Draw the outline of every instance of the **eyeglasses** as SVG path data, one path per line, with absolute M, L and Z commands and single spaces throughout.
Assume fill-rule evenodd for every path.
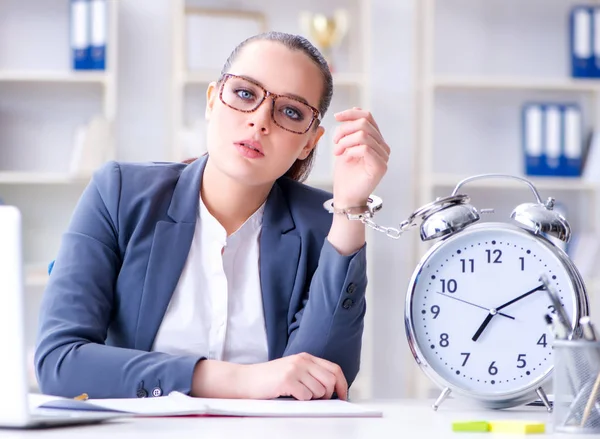
M 319 116 L 319 110 L 298 99 L 290 96 L 273 94 L 260 85 L 249 79 L 231 74 L 224 74 L 221 79 L 222 83 L 219 95 L 221 101 L 229 107 L 238 111 L 250 113 L 256 110 L 268 97 L 272 98 L 271 116 L 276 125 L 288 131 L 299 134 L 305 134 L 315 122 L 320 123 Z

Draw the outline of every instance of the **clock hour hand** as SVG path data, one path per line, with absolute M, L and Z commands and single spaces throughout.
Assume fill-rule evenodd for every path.
M 490 309 L 483 306 L 472 303 L 462 299 L 439 292 L 435 292 L 441 295 L 470 305 L 478 308 L 483 309 L 489 312 L 491 310 Z M 514 320 L 515 318 L 509 315 L 502 313 L 498 313 L 498 314 L 508 318 Z
M 490 322 L 494 316 L 496 314 L 492 314 L 492 312 L 490 312 L 481 325 L 477 330 L 475 334 L 472 338 L 473 341 L 476 342 Z

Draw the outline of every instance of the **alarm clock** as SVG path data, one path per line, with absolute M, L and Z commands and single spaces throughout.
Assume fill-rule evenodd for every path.
M 416 361 L 425 374 L 443 390 L 433 405 L 435 411 L 450 393 L 473 400 L 487 408 L 508 408 L 541 399 L 550 412 L 551 406 L 543 388 L 550 383 L 553 368 L 553 336 L 544 319 L 545 314 L 555 311 L 540 277 L 545 274 L 570 319 L 571 329 L 577 331 L 579 318 L 588 313 L 588 301 L 582 277 L 568 256 L 551 239 L 568 242 L 571 235 L 570 226 L 564 217 L 554 210 L 554 198 L 543 202 L 533 184 L 524 178 L 502 174 L 482 174 L 460 181 L 450 196 L 438 199 L 414 212 L 409 221 L 421 220 L 420 236 L 423 241 L 439 240 L 423 256 L 411 277 L 406 297 L 405 324 L 409 346 Z M 470 197 L 457 192 L 466 183 L 483 178 L 510 178 L 527 184 L 537 201 L 518 205 L 505 222 L 480 221 L 482 213 L 470 204 Z

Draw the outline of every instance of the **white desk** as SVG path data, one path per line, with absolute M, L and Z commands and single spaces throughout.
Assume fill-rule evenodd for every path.
M 485 433 L 453 433 L 451 427 L 453 421 L 466 420 L 519 419 L 546 422 L 546 434 L 552 433 L 553 438 L 578 437 L 587 437 L 578 435 L 554 434 L 551 428 L 551 415 L 542 407 L 525 407 L 500 411 L 490 411 L 468 406 L 455 400 L 446 400 L 436 413 L 431 408 L 431 401 L 401 400 L 365 404 L 382 410 L 385 415 L 381 418 L 235 418 L 211 417 L 121 419 L 97 425 L 29 431 L 19 430 L 0 430 L 0 439 L 38 437 L 68 439 L 88 439 L 151 438 L 166 437 L 174 439 L 248 439 L 253 438 L 272 439 L 344 439 L 363 438 L 367 439 L 386 438 L 403 439 L 460 437 L 468 439 L 499 439 L 524 437 L 519 435 L 505 435 Z

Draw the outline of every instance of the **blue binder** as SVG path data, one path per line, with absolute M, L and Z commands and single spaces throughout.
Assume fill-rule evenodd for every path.
M 544 115 L 543 119 L 544 139 L 545 175 L 557 176 L 561 174 L 561 159 L 563 148 L 562 105 L 555 103 L 546 103 L 543 107 L 543 111 Z
M 600 7 L 596 7 L 593 9 L 592 32 L 592 54 L 594 59 L 593 72 L 593 76 L 597 78 L 600 77 L 600 44 L 597 43 L 600 42 Z
M 106 0 L 91 0 L 90 21 L 91 27 L 90 31 L 91 37 L 91 68 L 95 70 L 105 70 L 106 64 L 107 25 L 107 4 Z
M 523 105 L 521 117 L 522 135 L 521 141 L 524 154 L 525 174 L 531 176 L 548 176 L 577 177 L 581 175 L 583 162 L 583 127 L 581 110 L 578 104 L 572 103 L 528 103 Z
M 70 17 L 71 23 L 71 39 L 72 67 L 76 70 L 86 70 L 91 67 L 90 46 L 90 32 L 89 19 L 90 5 L 89 0 L 71 0 L 71 13 Z
M 522 106 L 521 116 L 521 139 L 524 156 L 525 174 L 533 176 L 538 175 L 544 175 L 545 164 L 544 147 L 544 139 L 543 120 L 544 114 L 542 105 L 537 103 L 529 103 Z
M 570 39 L 569 43 L 571 60 L 571 75 L 576 78 L 593 78 L 599 76 L 594 57 L 594 33 L 595 31 L 594 8 L 589 6 L 575 6 L 570 10 L 569 31 Z
M 582 114 L 580 107 L 576 104 L 567 104 L 562 106 L 562 149 L 560 169 L 562 176 L 578 177 L 582 175 L 584 142 Z

